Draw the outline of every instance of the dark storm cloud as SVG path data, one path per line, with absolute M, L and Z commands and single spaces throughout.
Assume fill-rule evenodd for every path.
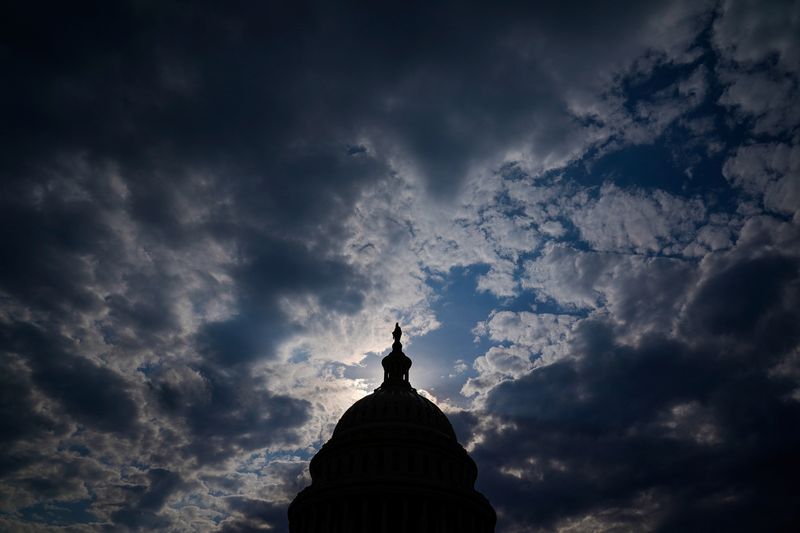
M 297 438 L 296 430 L 308 420 L 309 402 L 283 395 L 272 394 L 260 380 L 251 376 L 248 369 L 220 367 L 214 367 L 206 365 L 180 380 L 157 379 L 153 381 L 154 392 L 161 408 L 186 426 L 188 442 L 183 448 L 184 453 L 192 456 L 202 463 L 212 463 L 226 459 L 237 453 L 283 444 L 294 444 Z
M 227 499 L 229 508 L 237 518 L 224 523 L 220 529 L 220 533 L 247 533 L 263 531 L 265 524 L 270 525 L 270 530 L 281 531 L 289 530 L 285 504 L 275 504 L 267 501 L 245 498 L 235 497 Z
M 135 450 L 134 443 L 142 432 L 139 409 L 134 399 L 134 387 L 118 373 L 76 354 L 78 350 L 72 340 L 44 330 L 42 326 L 21 322 L 0 325 L 0 353 L 5 364 L 3 368 L 2 423 L 0 474 L 3 480 L 4 495 L 13 506 L 26 507 L 38 502 L 55 501 L 73 501 L 88 498 L 87 487 L 103 486 L 109 479 L 110 474 L 92 460 L 81 461 L 80 456 L 105 453 L 107 460 L 114 456 L 114 451 L 105 449 L 100 442 L 90 448 L 74 445 L 69 441 L 100 434 L 110 435 L 123 449 Z M 12 497 L 8 491 L 9 484 L 13 488 Z
M 144 529 L 148 530 L 161 529 L 169 526 L 169 520 L 164 517 L 158 515 L 168 497 L 185 485 L 180 476 L 174 472 L 164 469 L 157 468 L 147 471 L 146 483 L 125 487 L 126 503 L 121 509 L 112 513 L 111 517 L 116 525 L 124 526 L 134 530 Z
M 731 338 L 739 344 L 748 343 L 751 349 L 757 347 L 771 353 L 779 354 L 796 344 L 800 336 L 796 320 L 797 305 L 800 301 L 800 287 L 797 282 L 800 263 L 797 258 L 780 255 L 768 255 L 735 263 L 701 286 L 687 313 L 694 319 L 685 323 L 686 328 L 715 338 L 720 336 Z
M 501 511 L 507 528 L 518 522 L 549 530 L 560 521 L 593 515 L 622 528 L 648 531 L 757 530 L 789 531 L 798 519 L 798 502 L 791 482 L 800 472 L 795 451 L 800 444 L 800 432 L 794 422 L 800 415 L 800 405 L 792 396 L 797 386 L 791 373 L 776 371 L 781 362 L 792 366 L 791 351 L 797 344 L 797 327 L 800 317 L 799 277 L 796 258 L 773 255 L 721 265 L 700 287 L 682 320 L 690 333 L 684 340 L 649 334 L 633 348 L 617 340 L 623 332 L 601 321 L 583 322 L 572 345 L 577 356 L 534 371 L 522 379 L 501 384 L 490 393 L 485 409 L 511 426 L 491 433 L 474 454 L 482 469 L 481 484 Z M 507 451 L 519 450 L 511 460 Z
M 198 334 L 198 347 L 206 357 L 218 364 L 231 365 L 250 362 L 255 358 L 271 357 L 275 348 L 288 334 L 300 332 L 302 325 L 288 323 L 279 302 L 281 298 L 296 296 L 313 296 L 325 308 L 339 313 L 352 314 L 361 308 L 365 291 L 369 290 L 369 281 L 346 265 L 341 259 L 320 257 L 299 243 L 252 235 L 243 243 L 242 252 L 246 262 L 231 271 L 237 281 L 238 301 L 238 314 L 228 320 L 206 323 Z
M 96 308 L 102 305 L 95 295 L 86 290 L 92 279 L 84 264 L 75 260 L 82 254 L 91 254 L 101 250 L 110 232 L 99 219 L 94 206 L 89 202 L 79 202 L 66 206 L 48 196 L 37 206 L 15 204 L 7 196 L 5 201 L 0 200 L 3 208 L 0 212 L 0 244 L 4 252 L 4 258 L 0 265 L 0 286 L 10 294 L 29 304 L 49 310 L 70 312 Z
M 561 99 L 566 82 L 591 82 L 605 68 L 620 67 L 649 47 L 661 53 L 667 39 L 647 30 L 649 21 L 672 13 L 671 6 L 633 1 L 595 8 L 580 4 L 494 6 L 490 9 L 460 3 L 335 7 L 327 3 L 222 5 L 212 3 L 170 4 L 143 2 L 77 8 L 54 5 L 48 18 L 32 7 L 15 7 L 7 19 L 5 69 L 8 74 L 2 97 L 7 107 L 9 139 L 21 149 L 8 163 L 17 175 L 31 161 L 39 162 L 42 152 L 90 150 L 92 156 L 121 161 L 142 172 L 156 166 L 181 170 L 181 166 L 225 169 L 246 181 L 251 178 L 288 187 L 289 203 L 270 206 L 279 211 L 291 209 L 311 192 L 305 184 L 346 195 L 353 177 L 333 184 L 303 177 L 297 190 L 285 174 L 307 176 L 321 145 L 357 145 L 364 134 L 391 153 L 397 148 L 410 157 L 437 190 L 450 190 L 470 164 L 522 140 L 535 140 L 543 152 L 569 150 L 580 125 L 571 121 Z M 166 212 L 157 206 L 162 195 L 154 193 L 145 209 L 152 217 Z M 292 153 L 303 153 L 301 161 L 291 161 Z M 684 35 L 672 34 L 669 41 L 685 39 Z M 615 24 L 598 23 L 598 17 Z
M 138 411 L 128 392 L 130 387 L 118 374 L 71 352 L 70 342 L 66 339 L 50 335 L 37 326 L 24 323 L 14 323 L 0 327 L 0 351 L 26 358 L 31 368 L 31 381 L 48 396 L 60 403 L 66 413 L 80 422 L 102 430 L 128 435 L 136 429 Z
M 66 430 L 65 424 L 38 411 L 36 399 L 32 393 L 32 384 L 21 361 L 4 354 L 0 360 L 0 476 L 6 476 L 41 458 L 40 454 L 12 452 L 14 443 L 21 440 L 34 440 L 48 434 L 63 434 Z
M 276 344 L 299 327 L 287 324 L 277 299 L 293 295 L 313 295 L 329 309 L 351 314 L 361 307 L 366 283 L 327 251 L 341 236 L 340 222 L 365 183 L 386 176 L 390 169 L 366 149 L 352 150 L 358 132 L 334 133 L 335 120 L 317 103 L 318 87 L 290 55 L 312 55 L 301 29 L 309 22 L 306 10 L 269 13 L 227 12 L 211 5 L 164 6 L 144 4 L 65 9 L 56 4 L 45 18 L 38 9 L 15 5 L 5 18 L 1 56 L 9 84 L 2 89 L 4 155 L 0 164 L 3 176 L 0 285 L 12 299 L 3 323 L 3 349 L 11 358 L 4 397 L 3 441 L 11 446 L 44 435 L 62 435 L 72 421 L 96 431 L 141 438 L 151 443 L 142 456 L 125 459 L 145 464 L 154 458 L 180 466 L 176 451 L 203 463 L 223 461 L 238 452 L 295 442 L 297 429 L 308 419 L 309 402 L 273 393 L 246 366 L 258 357 L 271 357 Z M 201 309 L 215 293 L 186 288 L 187 275 L 163 247 L 181 254 L 209 237 L 231 246 L 236 256 L 227 267 L 237 301 L 232 318 L 210 322 L 189 338 L 183 338 L 176 304 L 184 292 Z M 93 327 L 111 354 L 99 358 L 119 368 L 127 358 L 184 376 L 187 362 L 160 359 L 176 352 L 196 351 L 202 361 L 193 365 L 197 379 L 163 378 L 155 371 L 149 379 L 170 449 L 149 441 L 132 394 L 138 386 L 88 358 L 96 347 Z M 111 523 L 132 528 L 166 527 L 170 522 L 159 513 L 169 491 L 153 469 L 123 509 L 107 516 Z M 4 473 L 47 460 L 46 456 L 10 448 L 3 462 Z M 65 489 L 44 490 L 40 476 L 16 480 L 16 484 L 45 499 Z M 55 422 L 40 413 L 35 399 L 39 393 L 55 404 L 61 420 Z M 34 326 L 19 318 L 31 313 L 44 325 Z M 220 282 L 205 274 L 203 283 L 212 288 Z M 60 330 L 78 337 L 69 339 L 50 333 Z M 202 209 L 200 219 L 187 211 Z M 146 263 L 136 256 L 144 249 Z

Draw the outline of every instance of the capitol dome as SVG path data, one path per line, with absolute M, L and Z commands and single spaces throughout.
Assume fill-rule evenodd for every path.
M 418 429 L 422 427 L 432 431 L 438 432 L 454 440 L 456 437 L 452 426 L 447 418 L 434 403 L 417 393 L 414 389 L 398 387 L 383 387 L 378 389 L 373 393 L 357 401 L 342 416 L 333 433 L 333 437 L 342 436 L 353 431 L 368 430 L 371 425 L 390 425 L 394 426 L 409 424 Z
M 396 325 L 392 352 L 383 358 L 384 382 L 373 393 L 354 403 L 339 420 L 331 438 L 312 459 L 310 465 L 311 485 L 300 492 L 289 507 L 289 524 L 291 533 L 416 533 L 433 532 L 493 533 L 496 519 L 495 513 L 486 498 L 474 489 L 478 468 L 457 440 L 452 426 L 446 416 L 434 403 L 422 396 L 411 386 L 408 378 L 411 361 L 402 351 L 400 327 Z

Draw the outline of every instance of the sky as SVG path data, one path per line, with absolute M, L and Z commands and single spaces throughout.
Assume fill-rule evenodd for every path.
M 13 2 L 3 8 L 0 44 L 0 529 L 6 531 L 287 531 L 286 506 L 310 480 L 307 466 L 348 406 L 378 387 L 395 320 L 402 325 L 412 385 L 441 406 L 479 467 L 478 487 L 498 511 L 498 532 L 789 531 L 800 519 L 800 165 L 800 3 L 768 1 L 575 2 L 168 2 L 142 1 L 87 3 Z

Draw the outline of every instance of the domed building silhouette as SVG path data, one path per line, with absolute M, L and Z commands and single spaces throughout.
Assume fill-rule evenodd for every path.
M 290 533 L 489 533 L 494 531 L 496 515 L 488 500 L 473 488 L 478 473 L 476 464 L 458 442 L 450 421 L 435 404 L 419 394 L 409 383 L 410 360 L 402 351 L 400 326 L 395 325 L 392 353 L 383 358 L 384 381 L 373 393 L 355 402 L 340 419 L 331 438 L 310 461 L 311 485 L 302 490 L 288 507 Z

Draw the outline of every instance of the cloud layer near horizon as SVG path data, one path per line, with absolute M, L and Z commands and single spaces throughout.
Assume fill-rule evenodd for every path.
M 0 43 L 2 130 L 0 217 L 0 528 L 10 530 L 286 531 L 285 505 L 308 480 L 307 464 L 346 407 L 378 384 L 378 357 L 388 346 L 395 319 L 405 326 L 414 382 L 445 408 L 479 465 L 479 487 L 499 511 L 498 531 L 703 531 L 787 530 L 800 519 L 791 480 L 798 476 L 800 396 L 800 181 L 798 7 L 797 2 L 675 2 L 627 2 L 601 7 L 569 2 L 482 8 L 461 3 L 375 8 L 337 4 L 104 3 L 94 7 L 18 5 L 10 8 Z

